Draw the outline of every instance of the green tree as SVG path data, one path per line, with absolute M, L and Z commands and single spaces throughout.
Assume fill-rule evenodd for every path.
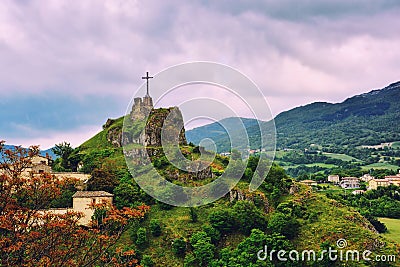
M 77 189 L 76 187 L 79 185 L 79 180 L 74 178 L 64 178 L 61 182 L 61 188 L 60 186 L 61 194 L 50 203 L 50 207 L 55 208 L 63 208 L 72 207 L 72 196 L 76 193 Z
M 228 233 L 234 230 L 234 225 L 235 219 L 230 209 L 222 209 L 211 212 L 209 216 L 209 221 L 211 225 L 222 233 Z
M 285 236 L 289 239 L 292 239 L 297 235 L 299 227 L 300 226 L 298 222 L 295 218 L 288 216 L 280 212 L 277 212 L 273 213 L 268 222 L 268 229 L 273 232 L 281 234 Z
M 207 242 L 211 242 L 211 238 L 203 231 L 199 231 L 201 232 L 197 232 L 193 233 L 190 239 L 190 243 L 192 246 L 198 242 L 200 240 L 206 240 Z
M 114 188 L 119 184 L 119 180 L 114 171 L 114 167 L 110 166 L 103 165 L 101 168 L 96 168 L 92 171 L 91 176 L 87 183 L 87 189 L 91 191 L 105 191 L 111 193 L 113 193 Z
M 197 222 L 198 218 L 198 215 L 196 209 L 194 207 L 190 207 L 189 211 L 190 219 L 191 217 L 191 222 Z
M 146 228 L 141 227 L 137 230 L 136 235 L 136 242 L 135 240 L 136 245 L 142 248 L 146 246 L 148 241 L 147 236 L 147 232 Z
M 60 163 L 61 167 L 65 170 L 71 170 L 71 165 L 69 159 L 69 157 L 74 150 L 71 146 L 70 143 L 64 142 L 63 142 L 59 144 L 56 144 L 54 148 L 52 148 L 53 153 L 60 157 L 61 161 Z
M 196 259 L 193 253 L 190 253 L 186 255 L 184 261 L 184 267 L 191 267 L 196 266 Z
M 256 228 L 262 230 L 266 228 L 267 224 L 266 218 L 263 214 L 252 202 L 248 201 L 239 201 L 232 207 L 232 214 L 235 219 L 237 227 L 240 231 L 247 235 L 250 234 L 251 230 Z
M 293 249 L 292 244 L 282 235 L 275 233 L 267 235 L 262 231 L 258 229 L 253 229 L 249 237 L 242 241 L 235 249 L 225 248 L 220 251 L 220 256 L 218 260 L 214 260 L 210 265 L 214 267 L 223 267 L 227 266 L 230 267 L 253 266 L 290 266 L 292 267 L 301 265 L 295 262 L 285 262 L 279 261 L 276 257 L 276 253 L 270 261 L 269 252 L 265 256 L 261 252 L 261 257 L 266 256 L 265 259 L 259 260 L 258 257 L 259 251 L 267 247 L 269 251 L 275 250 L 276 251 L 282 250 L 289 251 Z
M 200 240 L 195 244 L 193 246 L 193 252 L 197 261 L 199 264 L 199 266 L 208 266 L 208 265 L 214 257 L 214 252 L 215 248 L 214 245 L 209 242 L 205 240 Z
M 218 230 L 213 227 L 209 225 L 204 225 L 202 228 L 205 233 L 206 233 L 209 238 L 210 236 L 211 241 L 215 246 L 221 238 L 221 234 Z

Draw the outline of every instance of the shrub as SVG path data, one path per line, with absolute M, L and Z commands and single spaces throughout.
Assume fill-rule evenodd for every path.
M 157 220 L 154 219 L 150 221 L 150 231 L 153 236 L 156 237 L 160 236 L 162 232 L 161 226 L 158 220 Z
M 154 262 L 150 256 L 148 255 L 144 255 L 140 263 L 141 266 L 146 267 L 152 267 L 154 266 Z
M 193 252 L 196 260 L 200 266 L 208 266 L 208 265 L 214 257 L 214 251 L 215 247 L 209 242 L 206 240 L 202 239 L 197 242 L 197 243 L 193 245 Z
M 231 211 L 228 209 L 220 209 L 222 210 L 217 210 L 212 212 L 209 216 L 209 220 L 211 225 L 222 233 L 226 233 L 231 232 L 234 228 L 234 221 L 235 221 Z
M 203 230 L 207 235 L 207 236 L 211 238 L 211 242 L 216 245 L 220 239 L 221 237 L 221 235 L 219 231 L 213 227 L 209 225 L 205 225 L 201 228 L 203 228 Z
M 183 257 L 185 255 L 186 249 L 186 242 L 182 239 L 184 238 L 178 238 L 174 240 L 172 244 L 172 250 L 176 256 Z

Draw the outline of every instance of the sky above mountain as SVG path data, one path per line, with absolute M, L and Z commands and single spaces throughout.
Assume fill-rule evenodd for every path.
M 115 0 L 111 1 L 90 0 L 84 1 L 2 0 L 0 4 L 0 115 L 0 138 L 11 144 L 23 145 L 40 144 L 44 149 L 65 140 L 76 146 L 97 132 L 108 117 L 119 117 L 125 112 L 131 98 L 143 81 L 141 77 L 146 71 L 155 74 L 172 65 L 190 61 L 214 61 L 234 67 L 246 75 L 256 83 L 268 101 L 274 115 L 294 107 L 316 101 L 339 102 L 350 96 L 385 86 L 400 79 L 400 19 L 400 2 L 395 0 L 379 1 L 374 0 L 288 1 L 265 0 L 261 1 L 199 1 L 152 1 Z M 251 98 L 250 92 L 242 91 L 241 95 Z M 183 96 L 192 97 L 188 89 Z M 218 118 L 218 106 L 214 110 Z

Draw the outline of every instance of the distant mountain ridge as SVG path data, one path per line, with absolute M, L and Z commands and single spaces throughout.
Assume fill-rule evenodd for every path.
M 312 143 L 327 147 L 332 146 L 348 146 L 371 145 L 400 140 L 400 81 L 391 84 L 384 88 L 351 97 L 340 103 L 315 102 L 304 106 L 297 107 L 279 114 L 274 119 L 277 131 L 277 148 L 308 148 Z M 186 132 L 187 140 L 196 144 L 203 138 L 211 138 L 215 141 L 219 151 L 229 151 L 230 145 L 228 137 L 218 122 L 192 129 Z M 251 148 L 259 148 L 260 143 L 256 136 L 259 131 L 256 119 L 243 119 L 251 144 Z M 222 122 L 230 121 L 230 125 L 234 129 L 240 118 L 226 118 Z M 261 127 L 267 127 L 271 122 L 260 122 Z
M 55 159 L 59 157 L 53 153 L 52 148 L 50 148 L 46 150 L 41 150 L 39 155 L 46 156 L 47 153 L 52 159 Z M 5 148 L 8 149 L 12 149 L 16 146 L 12 145 L 5 145 Z

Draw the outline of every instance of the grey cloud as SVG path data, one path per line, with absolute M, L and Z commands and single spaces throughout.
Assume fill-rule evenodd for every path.
M 400 8 L 400 3 L 395 0 L 378 1 L 370 0 L 357 0 L 353 1 L 341 0 L 332 1 L 326 0 L 317 1 L 307 0 L 301 0 L 297 1 L 289 0 L 274 1 L 276 0 L 254 1 L 241 0 L 233 2 L 228 0 L 215 1 L 209 0 L 203 0 L 201 2 L 222 12 L 226 12 L 235 15 L 239 15 L 248 12 L 253 12 L 274 18 L 283 20 L 300 21 L 305 21 L 317 17 L 322 17 L 334 19 L 338 19 L 350 16 L 362 16 L 371 15 L 396 8 Z
M 62 104 L 65 98 L 89 99 L 93 96 L 111 99 L 112 104 L 99 113 L 103 103 L 86 101 L 87 107 L 76 105 L 75 109 L 84 109 L 83 114 L 75 114 L 76 119 L 68 122 L 70 127 L 77 127 L 90 122 L 102 123 L 107 113 L 111 116 L 122 115 L 127 101 L 142 82 L 140 78 L 145 71 L 155 73 L 171 65 L 194 60 L 206 60 L 220 62 L 238 69 L 255 81 L 271 101 L 271 107 L 275 114 L 284 109 L 316 100 L 336 101 L 371 88 L 379 88 L 398 79 L 400 67 L 400 44 L 398 12 L 400 3 L 396 1 L 271 1 L 166 1 L 98 0 L 73 2 L 69 1 L 6 1 L 0 1 L 0 91 L 3 99 L 16 99 L 27 93 L 24 111 L 35 110 L 36 96 L 41 97 L 51 91 L 55 103 Z M 56 106 L 48 105 L 49 117 L 39 111 L 35 111 L 36 116 L 57 126 L 56 115 L 66 111 L 59 112 Z M 10 120 L 39 130 L 46 127 L 40 120 L 30 124 L 21 116 L 13 118 L 3 116 L 3 120 Z M 242 92 L 247 97 L 252 97 L 249 92 Z M 9 129 L 2 127 L 2 133 Z

